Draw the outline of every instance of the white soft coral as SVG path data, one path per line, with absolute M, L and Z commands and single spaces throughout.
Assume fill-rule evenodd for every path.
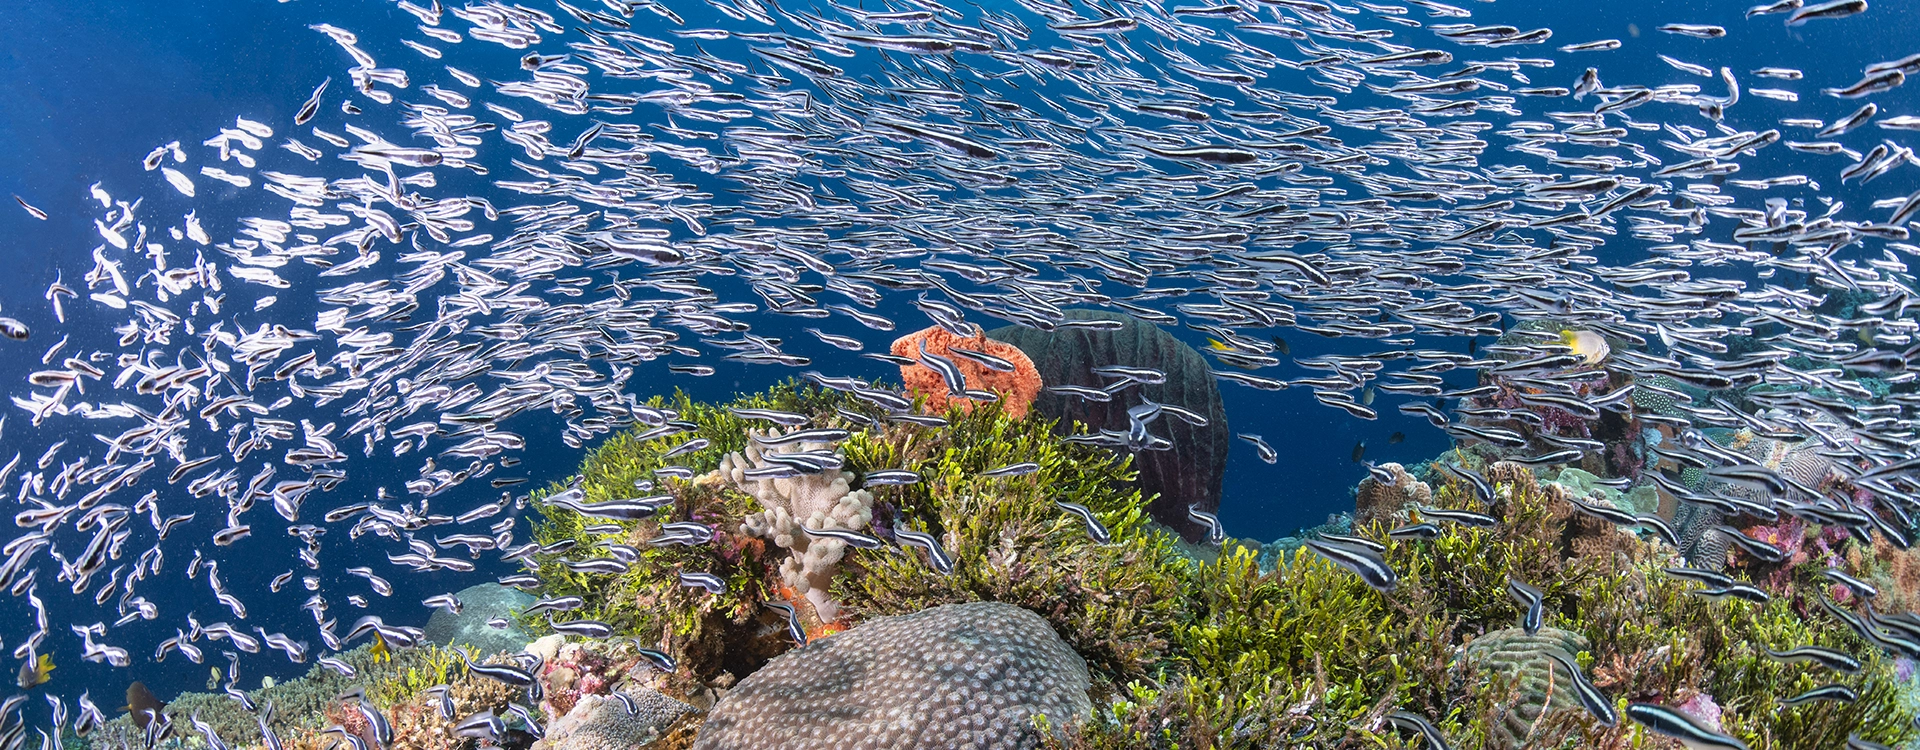
M 854 473 L 829 471 L 789 478 L 753 479 L 746 476 L 748 470 L 768 467 L 765 454 L 824 450 L 833 447 L 828 443 L 802 441 L 783 445 L 765 445 L 751 439 L 743 452 L 730 453 L 722 459 L 717 473 L 732 486 L 755 497 L 765 510 L 745 517 L 739 531 L 743 534 L 764 537 L 792 553 L 779 569 L 784 583 L 806 596 L 822 623 L 837 620 L 839 604 L 829 594 L 829 585 L 847 546 L 839 540 L 809 537 L 802 528 L 861 530 L 871 523 L 873 499 L 869 492 L 849 490 Z M 750 438 L 770 437 L 766 433 L 750 432 Z

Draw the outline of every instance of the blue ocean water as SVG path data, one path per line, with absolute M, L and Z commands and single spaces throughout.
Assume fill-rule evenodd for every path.
M 45 3 L 0 1 L 0 193 L 17 194 L 52 215 L 45 223 L 0 204 L 0 313 L 21 319 L 37 331 L 33 342 L 1 346 L 0 381 L 18 385 L 50 340 L 71 331 L 77 342 L 125 319 L 80 300 L 68 305 L 69 324 L 57 325 L 41 293 L 58 274 L 71 283 L 92 264 L 88 254 L 100 242 L 88 187 L 96 183 L 117 198 L 147 197 L 149 212 L 173 215 L 188 204 L 138 162 L 154 147 L 176 140 L 191 148 L 240 116 L 285 128 L 312 87 L 330 76 L 340 92 L 351 60 L 310 24 L 327 23 L 357 31 L 383 61 L 424 72 L 440 67 L 394 44 L 416 21 L 387 2 L 345 0 Z M 1600 66 L 1608 79 L 1694 81 L 1712 92 L 1719 81 L 1688 78 L 1659 62 L 1658 53 L 1742 72 L 1766 65 L 1805 69 L 1798 105 L 1747 100 L 1731 123 L 1756 129 L 1783 113 L 1836 118 L 1858 105 L 1816 95 L 1817 88 L 1850 84 L 1864 65 L 1913 53 L 1911 29 L 1920 28 L 1920 7 L 1907 3 L 1875 2 L 1873 22 L 1784 28 L 1777 20 L 1742 22 L 1743 3 L 1628 0 L 1604 3 L 1537 2 L 1469 3 L 1483 22 L 1555 29 L 1552 44 L 1513 53 L 1556 58 L 1558 66 L 1534 74 L 1538 85 L 1571 85 L 1585 65 Z M 1282 457 L 1277 465 L 1262 464 L 1245 443 L 1234 441 L 1220 513 L 1230 535 L 1272 540 L 1352 507 L 1351 488 L 1367 474 L 1350 456 L 1363 441 L 1367 460 L 1417 463 L 1447 450 L 1448 438 L 1422 421 L 1383 407 L 1378 421 L 1362 421 L 1320 405 L 1303 388 L 1273 393 L 1227 385 L 1223 390 L 1232 431 L 1262 434 Z M 128 680 L 143 680 L 162 696 L 204 686 L 205 670 L 176 660 L 154 665 L 138 652 L 127 670 L 81 662 L 65 625 L 113 618 L 63 595 L 49 602 L 62 692 L 115 696 Z M 716 362 L 717 374 L 703 379 L 675 376 L 658 363 L 640 369 L 634 390 L 643 397 L 683 388 L 700 400 L 760 389 L 793 373 L 783 368 Z M 284 555 L 292 546 L 276 532 L 261 531 L 231 548 L 202 547 L 233 587 L 253 591 L 295 563 Z M 563 478 L 583 454 L 561 443 L 559 419 L 532 412 L 506 425 L 529 440 L 521 472 L 537 484 Z M 403 622 L 425 620 L 418 599 L 489 578 L 502 570 L 484 568 L 472 574 L 391 575 L 396 593 L 367 610 Z M 330 507 L 366 497 L 418 472 L 418 457 L 360 459 L 355 445 L 350 481 L 312 504 Z M 149 593 L 168 615 L 115 629 L 119 641 L 151 645 L 177 627 L 180 610 L 195 610 L 204 621 L 223 617 L 202 583 L 170 602 Z M 195 206 L 209 222 L 285 210 L 258 193 L 202 179 Z M 94 437 L 71 420 L 37 430 L 17 408 L 9 410 L 0 446 L 36 452 L 57 438 L 95 449 Z M 258 312 L 236 291 L 233 316 L 241 327 L 310 321 L 321 305 L 294 290 Z M 250 624 L 291 633 L 311 631 L 309 617 L 282 598 L 251 597 Z M 378 539 L 351 541 L 329 536 L 323 558 L 329 573 L 379 559 L 391 546 Z M 802 347 L 822 372 L 894 377 L 892 368 L 823 346 Z M 1284 332 L 1298 354 L 1365 354 L 1374 345 Z M 1784 174 L 1824 161 L 1776 148 L 1746 166 L 1755 173 Z M 1860 192 L 1825 190 L 1861 202 L 1912 191 L 1910 169 Z M 1656 26 L 1677 22 L 1722 24 L 1733 32 L 1725 39 L 1703 40 L 1659 33 Z M 755 334 L 807 342 L 806 321 L 771 316 L 756 322 Z M 1619 52 L 1565 55 L 1550 47 L 1611 36 L 1625 41 Z M 435 499 L 436 508 L 469 508 L 498 494 L 476 485 Z M 270 658 L 247 661 L 248 685 L 263 675 L 289 677 L 305 670 Z M 1882 100 L 1885 112 L 1920 115 L 1920 91 L 1908 86 Z M 1596 253 L 1603 262 L 1627 264 L 1646 250 L 1625 236 Z M 469 48 L 462 64 L 513 67 L 516 52 Z M 911 330 L 920 318 L 900 297 L 878 310 Z M 31 611 L 16 599 L 0 601 L 0 615 L 20 623 Z M 830 332 L 860 336 L 883 347 L 887 338 L 838 321 Z M 193 497 L 166 497 L 168 512 L 193 512 Z M 8 650 L 27 634 L 24 628 L 0 628 Z M 752 299 L 742 284 L 715 286 L 738 299 Z M 712 11 L 676 7 L 693 22 Z M 1203 347 L 1204 335 L 1182 330 L 1183 340 Z M 1455 375 L 1449 385 L 1472 386 L 1471 375 Z M 1463 339 L 1433 343 L 1459 349 Z M 293 420 L 321 414 L 279 414 Z

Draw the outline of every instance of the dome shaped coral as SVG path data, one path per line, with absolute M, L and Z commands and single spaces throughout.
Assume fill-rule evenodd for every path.
M 990 391 L 999 395 L 1006 413 L 1016 418 L 1024 417 L 1044 384 L 1033 362 L 1016 346 L 987 338 L 982 332 L 970 337 L 959 337 L 937 325 L 902 337 L 892 344 L 891 351 L 894 355 L 918 359 L 923 344 L 927 353 L 951 359 L 965 378 L 964 389 Z M 901 366 L 902 379 L 910 391 L 925 398 L 927 406 L 933 412 L 944 412 L 952 402 L 959 401 L 969 410 L 973 401 L 952 395 L 950 387 L 936 371 L 923 364 Z M 955 347 L 981 353 L 1010 362 L 1015 368 L 1010 372 L 1001 372 L 951 350 Z

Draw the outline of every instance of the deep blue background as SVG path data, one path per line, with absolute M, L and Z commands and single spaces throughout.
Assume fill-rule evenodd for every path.
M 430 73 L 441 66 L 393 44 L 415 20 L 386 3 L 345 0 L 158 2 L 136 0 L 54 3 L 0 0 L 0 194 L 17 194 L 53 215 L 37 222 L 7 202 L 0 209 L 0 312 L 29 322 L 38 332 L 33 342 L 1 346 L 0 381 L 14 385 L 59 333 L 40 294 L 59 267 L 71 281 L 88 267 L 98 209 L 86 192 L 95 181 L 118 197 L 149 196 L 148 216 L 184 202 L 137 162 L 154 147 L 177 139 L 190 149 L 240 115 L 283 128 L 315 84 L 331 75 L 337 98 L 351 60 L 307 24 L 329 21 L 359 31 L 384 64 Z M 1784 113 L 1833 119 L 1859 104 L 1819 96 L 1819 87 L 1849 85 L 1866 64 L 1919 51 L 1920 11 L 1913 4 L 1879 0 L 1867 17 L 1786 30 L 1778 16 L 1741 22 L 1737 2 L 1478 3 L 1464 1 L 1479 22 L 1555 28 L 1552 44 L 1492 51 L 1452 49 L 1459 58 L 1550 57 L 1562 61 L 1552 70 L 1526 69 L 1536 85 L 1570 85 L 1586 65 L 1598 66 L 1609 83 L 1697 82 L 1710 94 L 1721 93 L 1720 81 L 1689 77 L 1658 62 L 1656 52 L 1740 73 L 1743 86 L 1797 89 L 1803 101 L 1792 106 L 1746 97 L 1727 123 L 1760 130 Z M 1221 515 L 1235 536 L 1271 539 L 1350 507 L 1350 486 L 1366 474 L 1348 460 L 1355 442 L 1366 440 L 1368 459 L 1413 463 L 1447 448 L 1441 433 L 1395 412 L 1389 395 L 1375 403 L 1383 418 L 1368 424 L 1317 404 L 1304 389 L 1270 394 L 1224 383 L 1232 431 L 1263 434 L 1283 457 L 1276 467 L 1258 462 L 1246 444 L 1236 440 Z M 73 696 L 82 684 L 111 697 L 128 678 L 146 679 L 162 695 L 201 685 L 206 672 L 176 659 L 161 669 L 139 663 L 127 674 L 77 662 L 73 638 L 58 620 L 49 639 L 60 658 L 57 687 Z M 731 366 L 712 379 L 669 379 L 659 366 L 642 372 L 642 396 L 682 386 L 707 399 L 761 387 L 786 369 Z M 524 415 L 513 425 L 533 442 L 524 471 L 538 482 L 566 475 L 581 455 L 558 444 L 552 414 Z M 1831 195 L 1838 165 L 1833 159 L 1800 159 L 1776 146 L 1738 177 L 1765 177 L 1767 167 L 1814 170 Z M 261 207 L 257 193 L 230 190 L 189 170 L 202 190 L 197 206 L 234 202 L 233 211 L 285 215 L 282 203 Z M 34 434 L 19 411 L 5 404 L 9 416 L 0 446 L 35 456 L 54 437 Z M 889 376 L 892 369 L 828 350 L 793 346 L 816 356 L 823 372 Z M 231 549 L 228 582 L 277 574 L 289 564 L 276 556 L 261 568 L 244 544 Z M 254 621 L 307 638 L 307 615 L 251 601 Z M 1298 332 L 1287 335 L 1297 356 L 1368 351 L 1365 342 L 1323 342 Z M 1730 28 L 1729 38 L 1705 41 L 1659 33 L 1654 27 L 1671 22 L 1718 23 Z M 483 579 L 476 576 L 397 581 L 399 602 Z M 1852 201 L 1905 194 L 1915 188 L 1914 170 L 1904 167 Z M 283 292 L 282 306 L 238 318 L 311 322 L 311 312 L 290 298 L 298 289 Z M 1918 86 L 1877 97 L 1885 114 L 1920 114 Z M 1622 51 L 1565 56 L 1552 47 L 1606 37 L 1624 39 Z M 1757 79 L 1744 72 L 1768 65 L 1804 68 L 1808 79 L 1794 83 Z M 1707 124 L 1689 113 L 1648 108 L 1633 111 L 1635 119 Z M 754 332 L 807 339 L 799 329 L 813 321 L 773 320 Z M 330 541 L 330 564 L 386 548 Z M 91 317 L 85 297 L 68 305 L 77 325 L 120 322 L 125 316 Z M 883 348 L 888 337 L 837 321 L 825 327 Z M 1640 248 L 1626 240 L 1600 253 L 1609 262 L 1632 262 Z M 456 511 L 493 495 L 482 486 L 444 501 Z M 299 670 L 259 658 L 246 683 L 269 671 L 285 676 Z M 0 640 L 9 651 L 28 631 L 12 625 L 0 627 Z M 1867 128 L 1849 139 L 1862 152 L 1886 132 Z M 61 610 L 56 616 L 87 623 L 110 615 Z M 345 489 L 311 503 L 328 507 L 354 499 Z M 182 545 L 168 550 L 171 572 L 190 552 Z M 922 324 L 918 315 L 896 315 L 904 332 Z M 173 628 L 182 613 L 174 608 L 154 624 Z M 278 538 L 257 548 L 283 554 L 287 546 Z M 1297 378 L 1307 372 L 1287 364 L 1278 375 Z M 1388 446 L 1387 434 L 1405 432 L 1404 444 Z M 355 442 L 342 444 L 363 471 Z M 0 602 L 0 612 L 24 612 L 13 602 Z M 66 436 L 93 449 L 90 437 Z M 374 565 L 391 579 L 399 572 Z

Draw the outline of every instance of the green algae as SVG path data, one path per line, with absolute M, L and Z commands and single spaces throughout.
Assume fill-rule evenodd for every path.
M 1461 483 L 1435 485 L 1435 505 L 1491 513 L 1502 523 L 1486 530 L 1447 524 L 1432 541 L 1392 541 L 1378 522 L 1353 529 L 1382 543 L 1401 580 L 1397 591 L 1384 595 L 1307 549 L 1280 554 L 1263 573 L 1260 551 L 1236 544 L 1209 559 L 1193 559 L 1145 517 L 1146 498 L 1126 488 L 1127 460 L 1055 437 L 1044 418 L 1011 419 L 992 407 L 948 414 L 950 426 L 861 429 L 832 417 L 832 408 L 860 408 L 836 394 L 790 384 L 723 406 L 694 403 L 681 394 L 652 401 L 698 427 L 672 439 L 637 442 L 631 434 L 613 437 L 582 465 L 588 501 L 628 497 L 661 466 L 680 465 L 702 474 L 744 443 L 749 424 L 727 413 L 727 405 L 799 411 L 855 431 L 841 446 L 851 472 L 900 467 L 922 474 L 918 485 L 876 487 L 876 527 L 914 529 L 939 537 L 955 563 L 952 575 L 940 575 L 917 548 L 850 551 L 831 589 L 853 621 L 961 601 L 1002 600 L 1040 613 L 1094 668 L 1097 711 L 1060 748 L 1419 747 L 1421 740 L 1382 721 L 1396 709 L 1427 716 L 1460 748 L 1486 747 L 1521 690 L 1538 690 L 1538 680 L 1477 679 L 1459 656 L 1474 639 L 1515 626 L 1522 611 L 1503 589 L 1510 576 L 1546 593 L 1546 623 L 1588 644 L 1575 658 L 1615 703 L 1712 701 L 1727 730 L 1756 748 L 1823 748 L 1843 745 L 1849 735 L 1896 745 L 1912 739 L 1913 708 L 1901 705 L 1891 661 L 1802 597 L 1778 594 L 1767 604 L 1707 601 L 1661 569 L 1678 564 L 1668 549 L 1579 515 L 1525 473 L 1494 473 L 1498 497 L 1491 505 L 1469 499 Z M 589 602 L 577 616 L 605 621 L 680 658 L 683 685 L 743 675 L 791 645 L 759 604 L 782 598 L 767 545 L 731 532 L 757 501 L 715 483 L 665 480 L 676 501 L 660 520 L 700 520 L 721 530 L 711 546 L 654 548 L 643 545 L 658 521 L 632 523 L 620 534 L 588 534 L 583 519 L 551 507 L 538 529 L 543 544 L 572 540 L 594 557 L 608 544 L 634 544 L 642 559 L 620 576 L 579 575 L 541 557 L 542 595 L 579 594 Z M 1558 710 L 1530 722 L 1528 747 L 1640 747 L 1647 739 L 1629 719 L 1607 729 L 1579 710 Z M 1769 659 L 1764 650 L 1824 645 L 1858 655 L 1865 666 L 1857 675 L 1834 675 Z M 1860 700 L 1777 709 L 1779 700 L 1831 681 L 1853 686 Z M 1112 533 L 1111 543 L 1099 544 L 1055 500 L 1086 504 Z M 679 570 L 713 571 L 729 582 L 728 592 L 715 596 L 677 583 Z M 982 470 L 1032 460 L 1041 470 L 1013 479 L 980 477 Z M 665 459 L 666 450 L 693 436 L 713 441 L 701 451 Z

